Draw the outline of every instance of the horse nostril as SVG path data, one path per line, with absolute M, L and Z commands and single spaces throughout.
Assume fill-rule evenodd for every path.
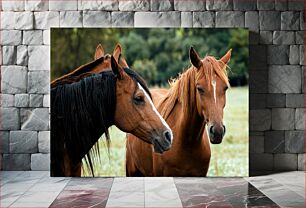
M 164 134 L 165 138 L 167 142 L 171 143 L 172 141 L 171 133 L 169 131 L 165 131 Z
M 210 134 L 213 134 L 213 126 L 211 126 L 209 130 Z
M 225 134 L 226 130 L 226 128 L 224 124 L 223 126 L 223 134 Z

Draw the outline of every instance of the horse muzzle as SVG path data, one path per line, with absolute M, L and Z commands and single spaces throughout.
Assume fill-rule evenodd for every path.
M 171 131 L 167 130 L 163 132 L 162 135 L 159 135 L 153 136 L 152 142 L 154 151 L 155 153 L 159 153 L 161 154 L 166 151 L 170 149 L 172 144 L 173 136 Z
M 210 142 L 213 144 L 219 144 L 221 143 L 223 138 L 225 134 L 226 129 L 224 125 L 214 124 L 215 125 L 210 125 L 208 126 Z

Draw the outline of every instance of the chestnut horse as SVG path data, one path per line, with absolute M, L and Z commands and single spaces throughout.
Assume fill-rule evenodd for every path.
M 152 102 L 150 93 L 143 79 L 136 73 L 128 68 L 123 69 L 112 55 L 111 59 L 111 71 L 105 69 L 104 57 L 99 57 L 94 61 L 75 70 L 73 75 L 54 81 L 51 90 L 51 124 L 52 128 L 51 135 L 51 176 L 80 176 L 82 160 L 85 157 L 93 175 L 93 167 L 90 149 L 97 144 L 98 139 L 104 134 L 109 142 L 108 128 L 114 124 L 123 131 L 136 135 L 144 141 L 153 145 L 155 152 L 162 153 L 170 148 L 172 141 L 172 134 L 171 130 L 167 124 L 157 111 Z
M 161 155 L 154 153 L 149 145 L 143 142 L 133 135 L 129 134 L 126 145 L 126 172 L 127 176 L 206 176 L 208 170 L 211 154 L 210 146 L 208 136 L 212 144 L 220 144 L 225 133 L 225 127 L 223 124 L 223 111 L 226 101 L 226 91 L 229 86 L 229 83 L 226 68 L 231 56 L 231 49 L 219 60 L 211 56 L 206 56 L 202 61 L 195 50 L 191 47 L 189 54 L 192 66 L 177 79 L 173 81 L 169 90 L 163 89 L 159 89 L 151 90 L 154 102 L 158 110 L 165 119 L 173 131 L 174 137 L 171 149 Z

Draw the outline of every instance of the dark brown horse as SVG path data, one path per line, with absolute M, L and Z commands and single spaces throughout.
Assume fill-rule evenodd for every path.
M 171 84 L 170 90 L 162 89 L 151 90 L 154 102 L 158 110 L 165 119 L 173 131 L 174 137 L 172 146 L 170 150 L 160 155 L 154 153 L 149 145 L 143 142 L 133 135 L 129 134 L 126 146 L 126 172 L 127 176 L 206 176 L 208 170 L 211 154 L 209 140 L 213 144 L 220 144 L 225 133 L 225 127 L 223 124 L 223 111 L 226 101 L 226 91 L 229 85 L 226 68 L 231 56 L 231 50 L 219 60 L 211 56 L 207 56 L 202 60 L 192 47 L 189 54 L 192 66 Z
M 95 145 L 103 133 L 109 142 L 108 128 L 113 125 L 124 131 L 136 135 L 144 141 L 153 145 L 155 152 L 162 153 L 170 148 L 172 141 L 172 132 L 164 120 L 157 111 L 152 102 L 150 93 L 143 79 L 136 73 L 130 69 L 121 67 L 113 56 L 110 58 L 111 68 L 112 71 L 107 70 L 105 57 L 101 56 L 92 62 L 79 68 L 69 75 L 64 78 L 60 78 L 52 82 L 51 89 L 51 176 L 80 176 L 82 160 L 85 157 L 93 175 L 93 167 L 90 150 Z M 121 60 L 119 55 L 116 60 Z

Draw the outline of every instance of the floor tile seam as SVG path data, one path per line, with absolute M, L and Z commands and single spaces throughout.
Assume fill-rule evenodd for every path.
M 177 194 L 179 198 L 180 204 L 181 202 L 181 207 L 183 208 L 184 207 L 183 204 L 181 197 L 178 190 L 177 184 L 175 182 L 175 177 L 173 177 L 173 182 L 176 189 Z
M 143 204 L 144 202 L 143 207 L 146 207 L 146 180 L 145 182 L 146 177 L 143 177 L 143 186 L 144 190 L 143 188 L 144 193 L 143 196 L 144 194 L 143 200 L 144 198 L 143 202 Z
M 15 177 L 11 179 L 6 181 L 5 183 L 1 185 L 1 187 L 6 184 L 12 180 L 16 178 L 24 172 L 26 171 L 21 171 L 16 175 L 15 176 Z M 1 181 L 1 176 L 0 179 Z
M 304 192 L 303 196 L 298 192 L 291 187 L 293 185 L 293 184 L 282 184 L 281 181 L 280 181 L 276 179 L 272 178 L 272 180 L 273 180 L 284 186 L 286 188 L 290 190 L 298 195 L 303 197 L 305 200 L 305 182 L 303 183 L 304 185 Z M 288 185 L 292 185 L 290 186 Z
M 112 181 L 107 197 L 107 199 L 105 204 L 105 208 L 106 207 L 109 200 L 110 195 L 112 190 L 113 185 L 116 178 L 114 177 L 113 176 Z
M 282 203 L 278 201 L 277 200 L 275 197 L 276 196 L 270 195 L 270 192 L 265 191 L 258 188 L 254 183 L 254 182 L 249 181 L 249 183 L 255 187 L 258 191 L 267 197 L 278 206 L 281 208 L 289 207 L 286 205 L 282 205 Z M 272 178 L 271 178 L 272 180 L 274 179 Z M 280 184 L 280 185 L 284 186 L 281 184 Z
M 283 189 L 288 191 L 288 190 L 295 194 L 296 194 L 296 196 L 300 197 L 300 195 L 295 191 L 288 187 L 287 185 L 283 184 L 282 184 L 278 181 L 273 178 L 272 179 L 273 181 L 283 186 Z
M 34 187 L 34 185 L 35 185 L 42 179 L 41 177 L 38 181 L 31 186 L 20 196 L 12 203 L 9 205 L 11 206 L 17 201 L 19 201 L 17 200 L 26 194 L 24 193 L 32 192 L 36 192 L 34 191 L 29 191 L 30 189 Z M 69 180 L 62 189 L 62 190 L 57 192 L 59 193 L 57 194 L 49 205 L 50 206 L 56 199 L 59 195 L 65 188 L 70 181 L 71 180 Z
M 41 178 L 40 177 L 37 181 L 30 186 L 19 196 L 7 207 L 10 207 L 23 196 L 26 194 L 24 193 L 26 193 L 35 185 L 39 182 Z M 27 171 L 22 171 L 25 172 Z M 21 176 L 21 173 L 20 174 Z
M 49 207 L 54 203 L 52 202 L 56 202 L 55 201 L 59 196 L 65 189 L 68 184 L 71 180 L 71 177 L 68 182 L 67 180 L 67 182 L 64 187 L 63 187 L 61 191 L 58 192 L 58 193 L 53 200 L 49 205 Z

